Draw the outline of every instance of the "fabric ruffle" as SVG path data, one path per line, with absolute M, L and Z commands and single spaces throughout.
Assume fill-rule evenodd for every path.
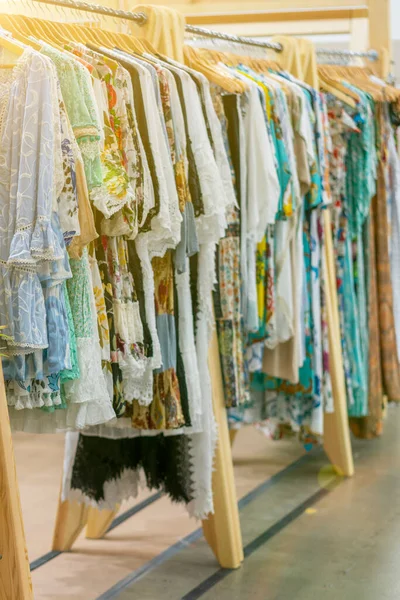
M 53 224 L 49 220 L 39 219 L 36 223 L 32 236 L 31 243 L 31 256 L 38 261 L 45 260 L 58 260 L 63 258 L 66 250 L 61 245 L 59 237 L 53 228 Z
M 18 411 L 25 409 L 36 409 L 44 407 L 51 407 L 60 406 L 62 403 L 58 381 L 59 377 L 49 377 L 47 381 L 43 380 L 39 381 L 34 380 L 28 383 L 13 381 L 6 382 L 6 386 L 7 402 L 9 407 L 13 407 Z
M 9 256 L 7 263 L 10 266 L 20 266 L 18 265 L 34 266 L 36 262 L 35 258 L 31 255 L 31 249 L 32 231 L 27 229 L 25 230 L 17 230 L 14 235 L 11 241 Z
M 143 328 L 140 316 L 139 302 L 130 302 L 124 303 L 114 300 L 113 304 L 114 314 L 115 328 L 118 332 L 121 338 L 128 344 L 143 343 Z
M 101 366 L 101 362 L 96 344 L 92 338 L 77 338 L 78 360 L 79 364 L 80 378 L 72 381 L 66 382 L 64 387 L 66 399 L 69 405 L 76 404 L 81 404 L 86 406 L 76 413 L 76 421 L 74 425 L 78 429 L 82 429 L 91 425 L 95 425 L 109 421 L 115 417 L 115 413 L 112 407 L 112 403 L 107 390 L 107 386 Z M 69 424 L 72 419 L 68 419 Z M 72 406 L 69 406 L 69 412 Z
M 89 193 L 90 200 L 95 207 L 108 219 L 125 205 L 129 198 L 121 199 L 112 196 L 104 185 L 100 185 L 92 188 Z
M 46 348 L 48 344 L 46 320 L 46 312 L 43 291 L 37 274 L 24 269 L 13 268 L 9 273 L 8 286 L 6 277 L 4 281 L 6 292 L 5 297 L 8 298 L 8 307 L 9 328 L 7 332 L 12 337 L 12 341 L 8 341 L 8 350 L 11 354 L 24 353 L 30 352 L 34 349 Z

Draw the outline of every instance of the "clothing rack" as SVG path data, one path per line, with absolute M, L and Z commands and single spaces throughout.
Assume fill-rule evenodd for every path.
M 108 8 L 101 5 L 84 2 L 80 0 L 34 0 L 35 2 L 52 5 L 99 14 L 111 17 L 115 17 L 134 22 L 140 25 L 144 25 L 147 19 L 146 15 L 141 12 L 136 13 L 127 11 Z M 214 39 L 245 45 L 273 50 L 277 52 L 282 52 L 283 48 L 281 44 L 249 37 L 233 35 L 193 25 L 186 24 L 185 31 L 196 36 Z M 326 49 L 322 48 L 317 50 L 317 54 L 336 57 L 361 57 L 369 59 L 371 61 L 377 61 L 379 57 L 377 50 L 362 51 L 344 50 Z
M 26 547 L 5 390 L 0 360 L 0 498 L 0 508 L 0 600 L 32 600 L 33 596 L 28 557 Z M 243 559 L 243 552 L 226 415 L 217 337 L 215 331 L 210 344 L 209 359 L 215 417 L 218 424 L 219 436 L 213 479 L 215 514 L 203 523 L 203 531 L 221 566 L 229 568 L 238 568 Z M 116 511 L 100 511 L 77 504 L 60 500 L 54 535 L 53 549 L 68 550 L 84 527 L 87 526 L 87 536 L 97 538 L 105 533 Z M 351 451 L 345 398 L 341 390 L 335 400 L 336 413 L 325 417 L 325 449 L 335 469 L 344 475 L 351 476 L 354 470 Z M 338 56 L 361 56 L 386 65 L 385 54 L 389 55 L 389 21 L 387 7 L 377 0 L 369 0 L 370 21 L 374 17 L 374 27 L 370 29 L 370 42 L 380 50 L 364 52 L 329 50 L 319 50 L 319 54 Z M 43 3 L 135 22 L 142 25 L 146 22 L 146 14 L 115 10 L 96 4 L 91 4 L 77 0 L 33 0 L 38 3 Z M 280 52 L 284 48 L 279 44 L 217 32 L 186 24 L 186 31 L 195 35 L 260 47 Z M 337 300 L 334 293 L 328 308 L 332 314 L 333 323 L 338 323 L 337 310 Z M 339 355 L 340 341 L 333 329 L 330 333 L 330 344 Z M 333 260 L 332 240 L 328 237 L 327 252 L 329 260 Z M 335 363 L 338 380 L 344 379 L 340 361 Z M 330 290 L 335 290 L 335 282 L 329 281 Z M 328 212 L 326 210 L 327 226 L 329 232 Z M 282 22 L 286 18 L 282 11 Z M 384 76 L 384 66 L 380 73 Z M 293 1 L 293 10 L 297 8 Z

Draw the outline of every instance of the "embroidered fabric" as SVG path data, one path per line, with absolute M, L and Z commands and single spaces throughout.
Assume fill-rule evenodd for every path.
M 139 234 L 135 241 L 136 250 L 140 260 L 143 279 L 143 285 L 145 301 L 146 317 L 149 330 L 152 342 L 153 351 L 152 362 L 152 368 L 156 369 L 160 368 L 162 363 L 160 342 L 158 337 L 156 325 L 156 318 L 154 298 L 155 296 L 154 277 L 150 259 L 150 254 L 148 248 L 149 241 L 147 234 Z M 146 383 L 146 388 L 148 387 Z
M 166 138 L 157 104 L 154 88 L 150 73 L 135 59 L 118 51 L 114 52 L 107 50 L 107 54 L 113 55 L 117 60 L 120 55 L 127 62 L 133 65 L 138 71 L 141 83 L 150 137 L 150 144 L 156 170 L 159 188 L 159 212 L 151 219 L 151 230 L 146 233 L 149 240 L 148 249 L 150 258 L 164 256 L 167 250 L 175 247 L 179 243 L 181 231 L 180 225 L 182 218 L 179 208 L 179 201 L 176 188 L 173 169 Z
M 45 348 L 47 343 L 43 294 L 37 274 L 41 261 L 62 259 L 65 249 L 60 246 L 58 233 L 53 229 L 56 223 L 52 218 L 55 201 L 54 195 L 57 183 L 54 170 L 55 162 L 54 154 L 61 153 L 61 146 L 57 148 L 57 129 L 60 125 L 57 99 L 55 70 L 51 60 L 27 48 L 12 71 L 12 75 L 7 77 L 8 99 L 6 117 L 3 121 L 2 140 L 0 151 L 0 281 L 0 324 L 6 327 L 5 333 L 13 337 L 9 347 L 20 348 L 23 353 L 28 349 Z M 31 139 L 40 140 L 37 154 L 31 151 Z
M 182 70 L 182 66 L 169 58 L 168 66 L 178 74 L 181 80 L 188 116 L 188 131 L 191 142 L 201 189 L 201 195 L 204 208 L 204 214 L 198 215 L 196 220 L 197 224 L 197 232 L 199 243 L 217 242 L 223 236 L 227 226 L 226 215 L 226 209 L 227 201 L 219 170 L 217 166 L 208 136 L 201 104 L 195 83 L 188 74 Z M 223 200 L 215 203 L 215 198 Z
M 212 475 L 214 455 L 218 434 L 212 404 L 212 392 L 210 374 L 208 367 L 208 357 L 210 342 L 214 324 L 212 297 L 212 291 L 216 281 L 215 266 L 215 244 L 205 244 L 200 247 L 198 266 L 198 311 L 196 317 L 196 347 L 202 399 L 202 432 L 192 435 L 191 457 L 192 473 L 193 499 L 188 507 L 189 513 L 198 518 L 203 519 L 208 514 L 213 512 Z
M 58 85 L 58 95 L 61 124 L 61 131 L 62 143 L 61 141 L 63 163 L 62 166 L 63 172 L 61 192 L 58 197 L 58 204 L 57 206 L 61 227 L 66 245 L 70 244 L 73 237 L 80 234 L 80 228 L 78 210 L 78 203 L 76 179 L 75 164 L 75 160 L 81 158 L 78 148 L 64 105 L 59 84 Z
M 179 346 L 183 361 L 189 404 L 189 409 L 192 427 L 192 431 L 201 430 L 202 426 L 202 417 L 203 409 L 201 393 L 200 378 L 197 361 L 195 342 L 193 331 L 193 313 L 191 301 L 190 289 L 189 262 L 187 258 L 184 273 L 175 273 L 179 311 Z

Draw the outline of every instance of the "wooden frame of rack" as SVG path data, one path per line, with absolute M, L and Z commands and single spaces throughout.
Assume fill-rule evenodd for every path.
M 200 0 L 181 0 L 180 4 L 172 7 L 181 9 L 186 15 L 189 23 L 205 25 L 215 22 L 236 23 L 248 22 L 252 19 L 265 22 L 267 34 L 267 22 L 300 19 L 316 20 L 346 18 L 358 19 L 368 17 L 369 29 L 369 46 L 377 50 L 380 57 L 376 72 L 384 78 L 389 72 L 389 59 L 391 51 L 389 7 L 389 0 L 368 0 L 367 4 L 359 0 L 353 0 L 351 7 L 346 0 L 336 0 L 333 8 L 331 2 L 324 0 L 280 0 L 278 6 L 275 0 L 246 3 L 246 12 L 243 12 L 243 3 L 230 3 L 227 11 L 227 3 L 213 4 L 208 3 L 208 16 L 204 17 L 206 4 Z M 33 596 L 20 502 L 5 390 L 0 360 L 0 600 L 32 600 Z M 243 558 L 242 544 L 225 407 L 217 339 L 215 333 L 211 341 L 209 359 L 212 379 L 214 411 L 219 428 L 219 438 L 213 480 L 215 514 L 203 523 L 204 535 L 221 566 L 231 568 L 239 567 Z M 60 502 L 54 533 L 53 549 L 68 550 L 86 525 L 86 537 L 97 538 L 104 534 L 118 508 L 113 511 L 100 511 L 69 502 Z M 347 420 L 346 400 L 344 394 L 342 367 L 340 359 L 336 364 L 336 375 L 342 389 L 334 389 L 336 414 L 325 416 L 325 449 L 332 463 L 341 474 L 351 476 L 354 471 Z M 340 354 L 339 350 L 337 301 L 335 281 L 331 278 L 328 284 L 333 293 L 327 307 L 335 326 L 330 333 L 330 344 L 334 354 Z M 332 243 L 327 243 L 327 261 L 333 261 Z M 329 216 L 324 227 L 329 228 Z M 214 15 L 214 21 L 210 20 L 210 15 Z M 163 0 L 153 2 L 162 4 Z

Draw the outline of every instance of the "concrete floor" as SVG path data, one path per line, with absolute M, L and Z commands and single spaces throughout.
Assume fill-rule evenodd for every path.
M 72 553 L 66 553 L 33 572 L 35 600 L 137 600 L 197 600 L 240 600 L 400 600 L 400 408 L 390 407 L 383 437 L 372 441 L 353 440 L 356 474 L 354 478 L 345 480 L 335 478 L 322 451 L 307 453 L 293 440 L 270 442 L 250 429 L 240 432 L 234 446 L 235 477 L 241 508 L 240 513 L 246 560 L 238 571 L 220 570 L 205 540 L 199 534 L 194 542 L 187 538 L 199 525 L 189 519 L 182 508 L 173 505 L 163 498 L 133 517 L 98 541 L 79 539 Z M 61 441 L 57 436 L 43 436 L 42 446 L 28 436 L 15 436 L 15 442 L 30 560 L 49 550 L 60 473 Z M 41 476 L 42 487 L 32 480 L 34 459 L 44 461 L 48 467 Z M 37 455 L 31 457 L 34 442 Z
M 338 479 L 333 476 L 322 453 L 315 453 L 298 462 L 294 469 L 284 474 L 276 483 L 254 498 L 240 513 L 246 556 L 243 566 L 238 571 L 225 571 L 213 568 L 209 561 L 206 543 L 201 540 L 153 570 L 149 574 L 122 591 L 111 591 L 101 598 L 124 600 L 142 599 L 229 600 L 400 600 L 400 408 L 391 407 L 385 429 L 384 438 L 372 441 L 353 440 L 356 466 L 356 477 L 346 480 Z

